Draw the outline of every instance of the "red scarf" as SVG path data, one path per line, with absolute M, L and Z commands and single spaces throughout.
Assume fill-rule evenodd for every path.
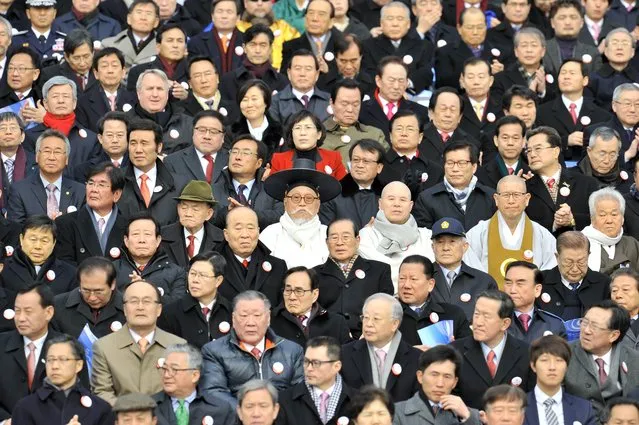
M 176 62 L 170 61 L 160 56 L 158 56 L 161 63 L 168 78 L 171 80 L 174 78 L 175 71 L 177 67 L 178 63 L 179 62 Z
M 57 130 L 61 132 L 68 137 L 69 133 L 75 122 L 76 116 L 74 112 L 68 115 L 59 117 L 55 116 L 48 112 L 47 111 L 44 117 L 43 123 L 46 127 Z

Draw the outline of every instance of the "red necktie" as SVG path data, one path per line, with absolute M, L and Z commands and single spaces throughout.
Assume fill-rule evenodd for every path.
M 549 189 L 553 189 L 555 183 L 555 179 L 553 178 L 547 180 L 546 185 L 547 185 Z
M 211 184 L 212 183 L 212 179 L 214 167 L 214 161 L 211 155 L 207 154 L 202 157 L 208 162 L 208 164 L 206 170 L 206 179 L 207 183 Z
M 450 137 L 450 133 L 444 132 L 442 132 L 441 135 L 442 140 L 445 144 L 449 139 Z
M 247 269 L 249 265 L 249 261 L 246 259 L 245 258 L 242 262 L 242 266 L 246 269 Z
M 569 105 L 569 109 L 573 124 L 576 124 L 577 122 L 577 118 L 576 109 L 577 105 L 574 103 L 572 103 Z
M 260 360 L 262 353 L 257 347 L 253 347 L 255 348 L 251 349 L 251 353 L 253 354 L 256 359 Z
M 497 366 L 494 360 L 496 356 L 494 352 L 494 351 L 491 350 L 488 354 L 487 359 L 487 364 L 491 377 L 494 378 L 496 373 L 497 367 Z
M 523 327 L 525 332 L 528 332 L 529 326 L 530 315 L 526 314 L 520 314 L 518 318 L 521 323 Z
M 141 272 L 143 271 L 145 267 L 144 265 L 141 265 L 137 267 L 138 271 Z
M 35 365 L 36 361 L 35 356 L 36 348 L 35 343 L 31 342 L 27 345 L 29 352 L 27 359 L 27 364 L 28 386 L 31 390 L 34 379 L 36 366 Z
M 187 247 L 187 254 L 189 258 L 189 259 L 193 257 L 194 257 L 194 248 L 195 236 L 193 235 L 188 235 L 187 238 L 189 242 L 188 246 Z
M 509 175 L 513 175 L 514 173 L 514 168 L 510 167 L 507 167 L 507 170 Z
M 393 118 L 394 114 L 393 110 L 395 106 L 395 104 L 391 102 L 387 103 L 387 110 L 386 115 L 388 120 L 390 120 Z
M 208 314 L 209 314 L 211 310 L 207 307 L 202 307 L 201 311 L 205 319 L 208 321 Z
M 304 322 L 307 318 L 307 316 L 305 315 L 301 315 L 296 317 L 303 329 L 304 328 L 305 328 Z
M 140 177 L 141 182 L 140 185 L 140 192 L 143 199 L 147 208 L 149 207 L 151 196 L 149 189 L 146 183 L 149 178 L 147 174 L 142 174 Z
M 597 358 L 595 361 L 598 367 L 598 375 L 600 383 L 600 386 L 603 386 L 607 380 L 608 375 L 605 371 L 604 364 L 604 360 L 601 358 Z

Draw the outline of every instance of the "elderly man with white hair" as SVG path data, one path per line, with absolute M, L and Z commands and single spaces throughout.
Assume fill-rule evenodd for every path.
M 619 192 L 610 188 L 603 188 L 591 194 L 588 200 L 591 220 L 591 224 L 583 229 L 582 233 L 590 240 L 590 252 L 588 260 L 588 265 L 590 269 L 606 274 L 612 274 L 616 269 L 629 267 L 636 271 L 639 266 L 639 241 L 623 234 L 623 228 L 625 208 L 625 200 Z
M 71 146 L 71 150 L 68 159 L 68 168 L 64 174 L 82 182 L 85 177 L 81 171 L 85 169 L 82 164 L 91 163 L 96 160 L 102 151 L 96 134 L 78 123 L 76 119 L 75 109 L 77 105 L 77 86 L 75 82 L 63 76 L 55 76 L 46 81 L 42 90 L 43 99 L 42 103 L 46 111 L 42 123 L 35 126 L 25 132 L 24 149 L 34 153 L 36 141 L 43 132 L 48 129 L 57 130 L 67 137 Z
M 498 210 L 490 219 L 481 221 L 467 232 L 466 236 L 472 250 L 481 260 L 481 270 L 490 274 L 502 288 L 505 275 L 505 261 L 525 260 L 534 263 L 541 269 L 550 269 L 556 266 L 556 259 L 554 255 L 556 242 L 555 237 L 545 228 L 528 217 L 525 211 L 531 196 L 527 191 L 525 179 L 515 175 L 509 175 L 500 179 L 497 185 L 496 192 L 493 196 Z
M 362 310 L 362 338 L 342 347 L 342 376 L 346 384 L 352 388 L 358 389 L 363 386 L 372 384 L 378 387 L 388 390 L 394 402 L 407 400 L 417 391 L 419 386 L 416 377 L 418 362 L 421 351 L 402 340 L 402 335 L 399 329 L 403 315 L 403 309 L 399 301 L 391 295 L 383 293 L 378 293 L 367 297 Z
M 271 251 L 271 255 L 285 260 L 288 268 L 299 266 L 311 268 L 324 263 L 328 259 L 329 253 L 326 243 L 327 226 L 321 224 L 318 214 L 321 202 L 329 201 L 341 193 L 341 185 L 335 178 L 328 174 L 316 171 L 314 160 L 306 159 L 298 159 L 293 161 L 293 168 L 275 173 L 264 182 L 264 189 L 266 193 L 276 200 L 283 201 L 285 211 L 278 222 L 270 225 L 261 232 L 259 239 Z
M 169 154 L 191 146 L 193 127 L 192 118 L 183 113 L 183 109 L 169 102 L 169 92 L 172 85 L 165 72 L 157 69 L 147 69 L 140 74 L 136 83 L 138 102 L 128 113 L 130 118 L 150 119 L 162 127 L 163 137 L 163 153 Z
M 616 189 L 622 193 L 628 193 L 632 182 L 627 171 L 623 169 L 623 164 L 620 159 L 620 151 L 622 147 L 622 143 L 619 133 L 610 127 L 602 126 L 595 129 L 589 137 L 586 155 L 579 163 L 576 169 L 580 171 L 585 175 L 595 178 L 599 183 L 601 187 L 609 187 Z

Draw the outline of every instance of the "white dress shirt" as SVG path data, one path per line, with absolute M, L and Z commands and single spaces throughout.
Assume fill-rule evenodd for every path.
M 24 350 L 25 354 L 25 358 L 29 358 L 28 357 L 30 351 L 28 347 L 29 343 L 33 342 L 35 346 L 35 350 L 36 368 L 43 349 L 44 343 L 48 334 L 48 333 L 36 340 L 31 340 L 28 338 L 23 336 Z
M 292 92 L 295 97 L 303 104 L 305 103 L 302 99 L 302 98 L 305 94 L 308 98 L 309 103 L 314 93 L 314 88 L 309 91 L 305 93 L 301 92 L 298 90 L 292 87 Z
M 597 359 L 601 358 L 604 362 L 604 371 L 607 373 L 605 374 L 609 376 L 610 370 L 611 357 L 612 349 L 602 356 L 600 356 L 592 355 L 593 361 L 593 362 Z M 598 366 L 596 362 L 594 363 L 595 367 L 595 370 L 598 371 Z
M 147 349 L 153 344 L 154 340 L 154 338 L 155 330 L 143 338 L 147 340 Z M 129 331 L 131 336 L 136 344 L 139 344 L 139 342 L 143 337 L 136 333 L 136 332 L 129 328 Z
M 134 168 L 134 174 L 136 178 L 136 182 L 139 186 L 142 182 L 140 178 L 142 174 L 147 174 L 148 178 L 146 182 L 147 187 L 152 198 L 155 189 L 157 178 L 157 166 L 152 166 L 154 167 L 145 173 L 141 170 L 135 167 Z
M 498 345 L 493 348 L 490 347 L 484 343 L 480 343 L 484 357 L 487 362 L 488 353 L 492 350 L 495 354 L 494 363 L 498 367 L 504 351 L 507 335 L 505 332 L 502 339 Z
M 552 410 L 555 414 L 557 418 L 560 425 L 564 423 L 564 418 L 562 400 L 563 393 L 561 387 L 555 395 L 549 396 L 542 391 L 538 386 L 535 386 L 534 393 L 537 405 L 538 417 L 539 421 L 539 425 L 549 425 L 546 420 L 546 407 L 544 404 L 548 399 L 552 399 L 556 402 L 552 406 Z
M 196 148 L 194 148 L 199 159 L 201 164 L 204 175 L 206 175 L 206 171 L 209 163 L 206 159 L 204 159 L 205 154 L 200 151 Z M 217 153 L 218 152 L 214 152 L 210 154 L 215 164 Z
M 59 209 L 60 204 L 62 176 L 60 176 L 56 181 L 52 182 L 56 187 L 57 189 L 54 193 L 55 196 L 57 201 L 58 207 Z M 48 196 L 47 186 L 50 182 L 43 178 L 42 174 L 40 174 L 40 177 L 42 182 L 45 189 L 45 192 L 48 198 Z
M 569 99 L 564 95 L 562 95 L 561 98 L 563 103 L 568 111 L 570 111 L 570 104 L 574 103 L 576 106 L 575 112 L 576 112 L 577 117 L 579 116 L 581 109 L 583 105 L 583 96 L 579 99 L 575 101 L 573 101 Z
M 194 253 L 196 254 L 200 252 L 200 248 L 203 241 L 204 233 L 204 226 L 202 226 L 198 231 L 193 234 L 195 237 L 193 241 L 194 245 Z M 185 227 L 184 230 L 184 235 L 185 245 L 188 249 L 189 244 L 189 240 L 188 238 L 191 234 Z

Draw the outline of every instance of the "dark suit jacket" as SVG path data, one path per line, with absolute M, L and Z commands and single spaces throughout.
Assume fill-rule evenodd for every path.
M 522 323 L 517 317 L 514 312 L 511 317 L 511 324 L 508 330 L 509 335 L 531 344 L 537 339 L 550 333 L 566 339 L 566 329 L 563 321 L 560 317 L 542 310 L 535 308 L 533 311 L 528 330 L 524 330 Z
M 111 111 L 109 102 L 100 84 L 93 85 L 81 95 L 79 96 L 78 103 L 76 110 L 76 119 L 78 123 L 96 133 L 98 132 L 98 122 L 106 113 Z M 137 96 L 134 91 L 127 90 L 122 84 L 117 92 L 116 99 L 116 111 L 123 111 L 125 106 L 128 105 L 127 110 L 137 103 Z
M 7 200 L 11 185 L 33 174 L 39 174 L 37 165 L 35 161 L 35 156 L 33 153 L 26 150 L 20 145 L 16 154 L 14 165 L 13 181 L 10 185 L 3 161 L 0 160 L 0 185 L 2 192 L 0 195 L 0 208 L 6 209 L 7 205 Z
M 214 424 L 223 425 L 234 425 L 236 422 L 235 410 L 227 401 L 223 399 L 210 394 L 198 394 L 189 407 L 188 425 L 199 425 L 203 424 L 206 417 L 211 417 Z M 173 407 L 171 397 L 164 392 L 154 394 L 152 398 L 156 401 L 157 405 L 155 409 L 155 413 L 158 419 L 157 425 L 177 425 L 177 419 Z
M 505 63 L 505 69 L 496 75 L 491 91 L 491 95 L 497 99 L 501 99 L 507 90 L 514 85 L 518 85 L 528 87 L 527 83 L 519 69 L 519 62 L 515 61 L 509 65 Z M 557 79 L 553 77 L 552 83 L 549 83 L 546 79 L 546 92 L 544 97 L 539 99 L 539 103 L 543 103 L 555 98 L 557 91 Z
M 301 382 L 282 392 L 280 392 L 279 397 L 280 410 L 275 425 L 295 425 L 299 424 L 312 425 L 323 425 L 316 407 L 306 386 L 305 382 Z M 342 390 L 339 397 L 333 418 L 326 423 L 326 425 L 336 425 L 338 418 L 347 415 L 347 409 L 350 403 L 352 392 L 351 388 L 342 381 Z
M 551 231 L 555 213 L 561 204 L 566 203 L 570 206 L 576 222 L 576 230 L 582 230 L 586 225 L 590 224 L 590 218 L 588 204 L 588 198 L 592 192 L 596 191 L 599 187 L 597 180 L 565 168 L 562 169 L 558 184 L 560 188 L 564 187 L 568 187 L 570 191 L 569 196 L 564 196 L 558 191 L 556 203 L 553 203 L 547 188 L 540 176 L 536 175 L 527 181 L 527 189 L 531 196 L 526 212 L 529 218 Z M 558 233 L 567 229 L 556 229 Z
M 499 164 L 496 158 L 484 156 L 484 162 L 482 166 L 478 168 L 475 174 L 478 178 L 478 182 L 495 190 L 500 179 L 506 175 L 500 169 Z M 518 162 L 518 169 L 514 171 L 522 170 L 524 175 L 531 170 L 528 165 L 524 160 L 523 155 Z
M 632 31 L 635 27 L 637 19 L 639 15 L 639 8 L 635 5 L 629 12 L 627 9 L 621 2 L 620 0 L 614 0 L 610 2 L 610 5 L 606 15 L 618 25 L 625 27 L 628 31 Z
M 47 193 L 40 177 L 40 173 L 35 173 L 21 181 L 15 183 L 11 186 L 8 197 L 7 208 L 7 219 L 21 223 L 29 216 L 47 214 Z M 78 183 L 63 176 L 61 187 L 60 196 L 59 211 L 63 213 L 67 213 L 70 207 L 78 209 L 85 203 L 85 185 Z
M 537 304 L 543 309 L 549 312 L 561 317 L 565 320 L 573 319 L 577 317 L 570 317 L 564 314 L 565 300 L 564 292 L 569 290 L 563 285 L 558 267 L 557 266 L 552 269 L 543 271 L 543 277 L 542 294 L 545 293 L 549 295 L 549 301 L 545 302 L 541 297 L 537 300 Z M 581 312 L 578 317 L 582 317 L 591 306 L 602 300 L 610 298 L 610 276 L 588 269 L 586 275 L 577 291 L 577 295 L 581 304 Z
M 418 367 L 417 364 L 421 351 L 411 346 L 404 341 L 400 341 L 393 363 L 401 365 L 401 372 L 397 376 L 392 372 L 389 374 L 385 389 L 389 392 L 393 401 L 404 401 L 411 397 L 417 390 L 419 386 L 415 373 Z M 373 384 L 373 379 L 372 368 L 368 348 L 368 344 L 365 339 L 361 339 L 342 346 L 342 376 L 347 385 L 355 389 L 358 389 L 365 385 Z
M 163 163 L 170 172 L 176 175 L 180 175 L 192 180 L 198 180 L 205 181 L 206 177 L 199 158 L 194 146 L 192 146 L 173 153 L 169 155 L 164 159 Z M 219 178 L 223 170 L 228 164 L 228 152 L 224 149 L 220 149 L 216 154 L 213 171 L 212 183 L 216 182 Z
M 423 310 L 419 313 L 415 312 L 410 306 L 400 301 L 403 308 L 403 318 L 399 329 L 402 333 L 402 339 L 410 345 L 421 345 L 422 343 L 417 331 L 441 321 L 450 320 L 453 322 L 453 335 L 455 339 L 460 339 L 471 335 L 471 331 L 469 322 L 463 310 L 456 305 L 444 303 L 439 303 L 429 299 Z
M 496 209 L 493 197 L 494 190 L 488 187 L 478 183 L 468 199 L 465 213 L 455 202 L 452 195 L 446 190 L 444 183 L 440 183 L 421 193 L 414 205 L 412 213 L 416 220 L 419 227 L 431 228 L 436 221 L 444 217 L 451 217 L 455 218 L 464 224 L 464 228 L 468 230 L 475 226 L 479 221 L 489 219 L 495 213 Z
M 54 255 L 49 256 L 41 266 L 40 270 L 37 274 L 32 263 L 20 248 L 17 248 L 5 263 L 4 267 L 0 275 L 0 286 L 4 287 L 11 296 L 16 295 L 17 292 L 35 283 L 47 285 L 55 295 L 67 292 L 75 289 L 78 285 L 76 278 L 76 271 L 74 266 L 62 260 L 56 259 Z
M 277 335 L 294 342 L 305 348 L 308 340 L 317 336 L 330 336 L 334 338 L 342 344 L 346 344 L 352 340 L 348 326 L 344 317 L 335 312 L 330 312 L 317 304 L 312 307 L 310 316 L 307 320 L 307 324 L 303 328 L 297 317 L 288 312 L 283 303 L 273 309 L 271 316 L 271 328 L 275 331 Z
M 5 86 L 0 92 L 0 108 L 3 108 L 21 101 L 16 94 L 15 91 L 8 86 Z M 31 90 L 27 96 L 27 98 L 32 98 L 35 104 L 42 98 L 41 94 L 37 88 L 34 83 L 34 85 Z
M 224 111 L 226 111 L 226 115 L 224 121 L 224 125 L 229 124 L 237 118 L 238 113 L 236 104 L 227 99 L 221 98 L 217 111 L 224 115 Z M 192 91 L 189 91 L 187 98 L 179 103 L 183 110 L 184 113 L 190 116 L 194 116 L 203 109 L 199 102 L 194 98 Z
M 463 95 L 464 103 L 464 107 L 461 121 L 458 128 L 477 141 L 481 141 L 489 135 L 492 136 L 494 134 L 495 122 L 503 116 L 500 98 L 494 98 L 489 95 L 484 108 L 482 119 L 480 121 L 467 95 Z M 484 154 L 484 158 L 487 158 L 487 153 L 497 151 L 491 136 L 490 138 L 491 145 L 487 146 L 481 146 L 481 149 Z
M 202 55 L 207 56 L 213 60 L 220 75 L 224 74 L 222 63 L 223 50 L 222 53 L 215 39 L 213 30 L 207 32 L 203 32 L 191 38 L 187 45 L 189 56 Z M 230 69 L 235 69 L 241 65 L 243 58 L 243 50 L 239 56 L 240 50 L 236 47 L 241 47 L 243 43 L 243 33 L 235 29 L 228 46 L 228 50 L 232 51 Z
M 513 57 L 515 32 L 508 20 L 504 17 L 501 21 L 501 23 L 495 27 L 489 29 L 486 35 L 486 41 L 501 51 L 501 55 L 500 56 L 505 54 L 509 57 Z M 523 27 L 536 27 L 530 21 L 523 23 Z M 504 65 L 506 63 L 500 60 Z
M 616 71 L 607 63 L 600 67 L 600 69 L 591 73 L 588 86 L 586 90 L 586 95 L 594 99 L 595 103 L 605 109 L 611 110 L 611 105 L 614 89 L 622 83 L 633 83 L 639 80 L 639 72 L 630 64 L 620 72 Z
M 384 134 L 387 140 L 390 140 L 390 123 L 379 102 L 373 96 L 370 99 L 363 102 L 361 106 L 359 117 L 359 122 L 362 124 L 374 126 L 381 130 Z M 428 109 L 418 103 L 406 100 L 400 100 L 398 108 L 398 112 L 402 110 L 412 110 L 420 116 L 424 124 L 429 121 L 428 116 Z
M 324 263 L 313 268 L 318 274 L 320 285 L 318 303 L 331 311 L 343 315 L 348 322 L 352 335 L 357 339 L 361 334 L 361 325 L 360 316 L 365 299 L 369 296 L 379 292 L 387 293 L 392 295 L 394 291 L 389 265 L 375 260 L 368 260 L 358 255 L 347 278 L 331 258 Z M 356 276 L 357 269 L 364 272 L 364 279 Z
M 570 394 L 563 390 L 562 393 L 563 423 L 560 422 L 559 425 L 570 425 L 576 422 L 585 425 L 596 425 L 598 421 L 591 404 L 588 400 Z M 528 392 L 528 403 L 525 414 L 524 425 L 539 425 L 539 412 L 537 408 L 537 401 L 534 391 Z
M 222 99 L 235 102 L 237 101 L 237 96 L 239 89 L 248 81 L 257 77 L 243 65 L 226 74 L 221 78 L 219 87 Z M 261 79 L 268 86 L 271 91 L 282 91 L 289 83 L 288 78 L 283 74 L 272 68 L 270 68 Z
M 403 181 L 410 188 L 413 200 L 423 191 L 432 187 L 442 182 L 444 177 L 444 171 L 441 165 L 441 161 L 430 159 L 418 149 L 418 155 L 409 160 L 407 157 L 399 155 L 394 149 L 390 148 L 385 154 L 383 158 L 383 168 L 378 177 L 381 184 L 385 185 L 393 181 Z M 376 204 L 375 214 L 378 209 Z M 362 224 L 366 225 L 368 221 Z
M 442 138 L 434 124 L 431 122 L 424 127 L 423 138 L 418 147 L 420 155 L 438 164 L 443 165 L 443 153 L 445 145 L 457 141 L 466 141 L 475 144 L 479 150 L 480 146 L 479 141 L 468 134 L 458 127 L 449 138 L 447 142 L 443 143 Z
M 184 233 L 184 227 L 178 222 L 163 226 L 161 233 L 162 237 L 161 247 L 168 256 L 169 261 L 185 268 L 189 268 L 189 260 Z M 206 221 L 204 223 L 204 237 L 199 250 L 195 255 L 209 251 L 215 251 L 217 247 L 224 239 L 223 230 Z
M 558 44 L 556 38 L 552 38 L 546 41 L 546 52 L 543 61 L 544 68 L 546 73 L 550 73 L 557 77 L 562 61 L 560 49 Z M 588 74 L 600 68 L 602 64 L 601 55 L 596 47 L 590 44 L 584 43 L 578 40 L 574 48 L 572 57 L 582 60 L 583 56 L 587 54 L 591 56 L 591 62 L 584 64 Z M 587 26 L 584 22 L 584 28 Z
M 67 62 L 56 64 L 42 69 L 38 82 L 38 89 L 41 94 L 44 83 L 54 76 L 63 76 L 75 82 L 78 90 L 78 95 L 89 89 L 94 85 L 98 83 L 93 72 L 91 70 L 88 74 L 88 81 L 83 91 L 82 89 L 80 80 L 76 72 L 71 68 Z
M 624 234 L 631 236 L 639 240 L 639 200 L 635 199 L 631 193 L 626 193 L 624 197 L 626 201 L 626 205 L 624 225 Z
M 600 32 L 598 40 L 594 40 L 585 23 L 584 24 L 579 34 L 578 39 L 580 42 L 588 44 L 592 46 L 598 46 L 612 29 L 614 29 L 618 26 L 608 15 L 604 15 L 603 23 Z
M 529 365 L 529 348 L 528 344 L 511 336 L 506 336 L 506 341 L 502 357 L 499 359 L 495 377 L 491 377 L 480 343 L 471 336 L 450 343 L 463 355 L 461 371 L 458 375 L 459 379 L 456 389 L 458 394 L 468 406 L 479 409 L 483 408 L 482 398 L 486 390 L 493 386 L 501 384 L 514 384 L 513 379 L 520 378 L 521 382 L 519 386 L 525 391 L 531 390 L 535 387 L 536 378 Z
M 95 230 L 91 216 L 93 212 L 89 210 L 88 206 L 84 206 L 77 211 L 63 215 L 56 219 L 56 223 L 58 230 L 55 251 L 56 255 L 59 259 L 64 260 L 76 265 L 80 264 L 85 259 L 94 256 L 108 256 L 111 249 L 120 247 L 123 242 L 123 237 L 126 232 L 127 224 L 125 219 L 120 213 L 118 208 L 116 218 L 113 226 L 109 234 L 104 253 L 101 249 L 98 235 Z
M 130 92 L 136 94 L 136 86 L 139 76 L 145 71 L 149 69 L 158 69 L 164 71 L 166 70 L 158 55 L 155 60 L 145 63 L 133 66 L 129 72 L 127 80 L 127 85 L 126 89 Z M 182 59 L 177 64 L 173 76 L 170 80 L 180 82 L 188 82 L 188 59 Z

